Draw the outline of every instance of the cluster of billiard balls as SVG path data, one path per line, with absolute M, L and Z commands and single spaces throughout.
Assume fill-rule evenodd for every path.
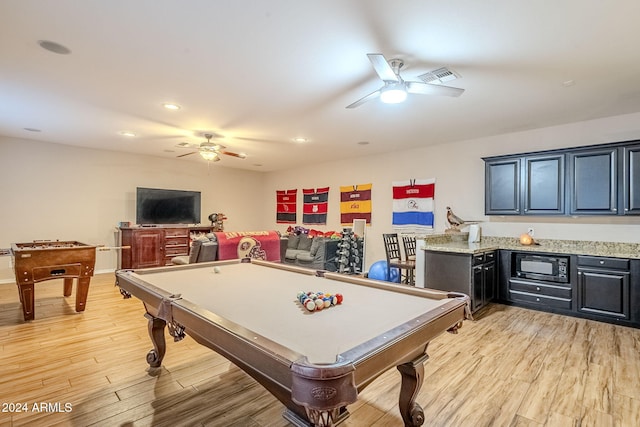
M 320 292 L 306 292 L 300 291 L 297 295 L 298 301 L 310 312 L 322 310 L 322 309 L 341 304 L 343 300 L 343 295 L 339 293 L 331 294 Z

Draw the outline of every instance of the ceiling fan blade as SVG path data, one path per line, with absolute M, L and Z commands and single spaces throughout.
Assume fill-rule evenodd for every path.
M 192 152 L 176 156 L 178 158 L 188 156 L 194 154 L 198 153 L 196 152 L 198 151 L 193 151 L 195 152 Z
M 396 74 L 393 69 L 385 58 L 382 54 L 367 54 L 367 55 L 373 66 L 376 72 L 381 79 L 386 82 L 398 82 L 399 78 Z
M 407 91 L 410 93 L 425 94 L 440 95 L 456 97 L 460 96 L 464 91 L 464 89 L 434 84 L 430 84 L 417 82 L 406 82 L 407 86 Z
M 235 157 L 239 158 L 244 159 L 246 158 L 246 154 L 242 153 L 236 153 L 223 150 L 222 149 L 219 153 Z
M 355 108 L 369 101 L 377 98 L 380 96 L 381 90 L 376 91 L 369 94 L 357 101 L 347 106 L 346 108 L 350 109 Z

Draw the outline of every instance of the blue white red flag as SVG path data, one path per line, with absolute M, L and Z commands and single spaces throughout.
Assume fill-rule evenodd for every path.
M 434 208 L 435 178 L 430 179 L 415 179 L 393 182 L 393 216 L 392 223 L 393 227 L 403 230 L 409 229 L 413 229 L 417 232 L 423 230 L 432 230 L 434 226 Z

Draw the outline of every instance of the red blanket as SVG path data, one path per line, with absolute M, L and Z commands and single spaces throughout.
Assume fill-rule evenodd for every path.
M 280 235 L 275 231 L 257 231 L 253 232 L 215 232 L 218 243 L 218 259 L 223 260 L 243 258 L 249 258 L 280 262 Z

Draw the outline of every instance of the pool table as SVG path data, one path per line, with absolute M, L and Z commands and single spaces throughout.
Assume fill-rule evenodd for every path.
M 165 355 L 165 326 L 176 341 L 187 334 L 201 344 L 223 355 L 260 383 L 286 406 L 283 417 L 296 426 L 332 426 L 348 417 L 347 406 L 357 400 L 358 393 L 389 368 L 396 366 L 402 379 L 399 401 L 400 412 L 406 426 L 420 426 L 424 421 L 424 413 L 415 399 L 421 386 L 429 341 L 445 331 L 456 332 L 468 316 L 469 299 L 466 295 L 442 292 L 257 260 L 235 260 L 136 270 L 117 271 L 117 284 L 125 297 L 135 296 L 144 303 L 153 348 L 146 356 L 151 367 L 159 367 Z M 300 290 L 344 295 L 342 303 L 317 311 L 307 311 L 296 297 Z

